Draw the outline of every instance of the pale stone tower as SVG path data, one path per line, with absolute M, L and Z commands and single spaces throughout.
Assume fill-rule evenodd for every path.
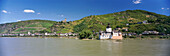
M 66 19 L 67 21 L 66 17 L 64 21 L 63 19 L 63 22 L 67 22 Z
M 66 20 L 66 17 L 64 21 L 66 22 L 67 18 Z
M 106 32 L 112 32 L 112 27 L 111 29 L 110 24 L 108 24 L 108 26 L 106 28 Z

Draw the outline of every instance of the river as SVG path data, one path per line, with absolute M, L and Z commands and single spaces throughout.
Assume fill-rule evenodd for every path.
M 122 42 L 118 42 L 113 40 L 78 40 L 74 39 L 60 38 L 26 38 L 22 37 L 18 38 L 10 38 L 2 37 L 4 38 L 0 38 L 0 56 L 170 56 L 170 40 L 123 40 Z

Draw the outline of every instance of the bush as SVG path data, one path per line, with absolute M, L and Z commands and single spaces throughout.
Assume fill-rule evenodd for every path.
M 127 38 L 127 36 L 123 36 L 123 38 Z
M 158 38 L 162 39 L 164 37 L 161 36 Z
M 131 36 L 128 38 L 136 38 L 136 36 Z
M 83 31 L 79 33 L 79 39 L 92 38 L 91 35 L 92 37 L 92 32 L 89 30 L 83 30 Z
M 141 38 L 146 38 L 143 36 L 141 36 Z
M 154 38 L 154 36 L 150 36 L 150 38 Z

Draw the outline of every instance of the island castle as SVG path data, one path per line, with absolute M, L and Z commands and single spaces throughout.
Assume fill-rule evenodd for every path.
M 102 39 L 109 39 L 122 40 L 123 39 L 122 34 L 120 31 L 116 30 L 113 30 L 112 32 L 112 27 L 111 29 L 110 24 L 108 24 L 107 28 L 106 26 L 106 31 L 100 31 L 99 34 L 99 38 Z

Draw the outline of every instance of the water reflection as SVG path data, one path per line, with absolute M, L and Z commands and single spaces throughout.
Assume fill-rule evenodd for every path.
M 100 47 L 105 50 L 106 50 L 107 54 L 108 55 L 121 56 L 122 56 L 122 42 L 121 41 L 113 40 L 100 40 L 101 44 Z

